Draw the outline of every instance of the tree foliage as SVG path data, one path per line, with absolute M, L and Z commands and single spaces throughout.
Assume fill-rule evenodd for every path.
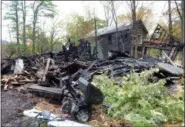
M 35 40 L 36 24 L 38 19 L 38 15 L 39 17 L 40 15 L 53 18 L 55 16 L 55 12 L 54 7 L 55 7 L 53 3 L 49 0 L 43 0 L 41 1 L 35 1 L 31 4 L 33 15 L 33 27 L 32 38 L 33 44 L 32 51 L 34 54 L 35 50 Z
M 12 21 L 13 25 L 14 23 L 14 27 L 11 28 L 13 28 L 12 31 L 16 33 L 16 38 L 18 47 L 17 45 L 17 53 L 20 54 L 20 42 L 19 33 L 20 35 L 19 30 L 20 26 L 18 25 L 20 24 L 19 17 L 19 13 L 21 9 L 20 4 L 21 6 L 20 1 L 12 1 L 9 5 L 9 10 L 6 14 L 4 18 L 6 20 L 8 20 Z
M 81 38 L 87 34 L 94 30 L 94 20 L 93 18 L 88 20 L 85 20 L 87 19 L 83 16 L 80 16 L 80 15 L 73 13 L 75 14 L 72 14 L 66 23 L 66 27 L 67 25 L 66 29 L 68 36 L 75 42 L 76 42 Z M 101 28 L 105 26 L 105 21 L 100 19 L 96 17 L 97 27 L 97 29 Z
M 142 2 L 141 4 L 137 4 L 136 7 L 137 7 L 136 10 L 136 20 L 140 20 L 141 19 L 143 21 L 147 28 L 150 28 L 152 23 L 153 22 L 149 19 L 151 19 L 153 14 L 152 11 L 152 7 L 150 6 L 144 5 Z M 131 22 L 132 20 L 132 14 L 130 10 L 129 12 L 128 12 L 124 14 L 119 15 L 118 17 L 118 21 L 119 23 L 122 22 Z
M 172 5 L 176 4 L 176 6 L 172 7 L 171 16 L 172 14 L 172 35 L 176 37 L 180 40 L 182 40 L 182 31 L 181 27 L 182 23 L 181 25 L 182 21 L 182 10 L 180 9 L 181 3 L 177 3 L 177 0 L 175 3 L 171 3 Z M 169 13 L 169 12 L 167 9 L 163 14 L 163 16 L 167 19 L 168 19 Z M 168 32 L 168 25 L 167 25 L 161 21 L 163 28 L 164 26 L 167 30 Z
M 50 50 L 51 51 L 53 51 L 54 48 L 56 43 L 63 42 L 60 40 L 64 39 L 62 37 L 62 33 L 64 28 L 64 24 L 63 21 L 60 21 L 56 19 L 57 20 L 53 20 L 50 27 L 48 31 L 49 31 L 49 38 L 48 39 L 50 43 L 49 42 Z
M 40 29 L 37 25 L 39 17 L 42 16 L 49 18 L 55 18 L 53 17 L 57 14 L 55 10 L 55 5 L 49 0 L 42 0 L 40 1 L 33 1 L 29 2 L 25 1 L 10 1 L 8 5 L 7 3 L 6 5 L 9 9 L 4 18 L 4 19 L 9 20 L 13 23 L 13 32 L 16 33 L 17 42 L 16 46 L 14 45 L 13 47 L 16 47 L 18 50 L 18 55 L 20 55 L 20 52 L 24 52 L 25 56 L 27 53 L 28 50 L 29 52 L 30 47 L 26 50 L 27 45 L 26 43 L 28 39 L 31 39 L 32 41 L 32 53 L 38 52 L 38 48 L 40 53 L 42 48 L 43 47 L 39 47 L 45 45 L 40 43 L 42 37 L 40 37 L 42 30 L 40 33 L 39 30 Z M 30 13 L 33 17 L 26 20 L 27 18 L 27 13 Z M 32 27 L 31 25 L 27 22 L 31 20 L 32 22 Z M 45 43 L 47 41 L 45 41 L 41 43 Z M 24 45 L 23 47 L 22 45 L 22 41 Z M 31 10 L 32 14 L 30 12 Z M 45 32 L 44 35 L 46 35 Z M 11 48 L 12 50 L 14 49 L 12 48 Z M 21 49 L 23 48 L 24 50 Z

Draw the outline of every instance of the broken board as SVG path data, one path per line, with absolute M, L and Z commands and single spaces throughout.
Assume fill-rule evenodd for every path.
M 37 84 L 32 84 L 34 85 L 30 85 L 28 88 L 28 91 L 31 93 L 37 93 L 35 94 L 40 96 L 54 99 L 61 100 L 62 96 L 62 90 L 60 88 L 56 88 L 48 87 L 40 86 Z
M 180 75 L 184 73 L 184 70 L 183 69 L 176 66 L 165 63 L 159 63 L 156 65 L 160 68 L 159 69 L 169 72 L 167 73 L 170 73 L 174 75 Z

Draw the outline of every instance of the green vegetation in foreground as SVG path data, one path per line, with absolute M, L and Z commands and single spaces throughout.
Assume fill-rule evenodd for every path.
M 169 123 L 173 124 L 178 123 L 182 123 L 184 118 L 184 101 L 174 97 L 167 94 L 167 89 L 164 85 L 166 81 L 164 80 L 159 80 L 151 82 L 151 78 L 153 78 L 152 73 L 159 71 L 156 69 L 150 69 L 152 70 L 147 70 L 140 73 L 132 73 L 129 75 L 122 77 L 118 79 L 109 79 L 107 75 L 95 76 L 93 80 L 94 85 L 96 85 L 103 93 L 105 97 L 104 104 L 107 108 L 107 114 L 114 118 L 124 118 L 128 120 L 135 126 L 153 126 L 164 123 Z M 119 84 L 118 81 L 122 81 Z

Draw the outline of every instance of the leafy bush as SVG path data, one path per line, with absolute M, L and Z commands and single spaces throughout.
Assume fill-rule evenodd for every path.
M 175 123 L 183 122 L 184 106 L 184 102 L 181 100 L 173 97 L 167 94 L 167 89 L 164 85 L 166 81 L 164 80 L 159 80 L 151 83 L 152 74 L 158 71 L 157 69 L 152 69 L 150 70 L 144 71 L 141 73 L 132 73 L 119 79 L 115 79 L 113 80 L 108 78 L 105 74 L 100 76 L 94 76 L 93 83 L 104 93 L 105 97 L 104 103 L 107 107 L 107 114 L 112 117 L 117 118 L 121 118 L 123 117 L 131 122 L 135 126 L 153 126 L 164 122 Z
M 158 58 L 161 54 L 159 49 L 149 49 L 148 51 L 148 55 L 152 56 L 156 58 Z

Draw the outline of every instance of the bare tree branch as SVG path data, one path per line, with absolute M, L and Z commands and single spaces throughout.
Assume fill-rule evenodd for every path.
M 131 0 L 126 0 L 128 6 L 131 8 Z
M 111 15 L 111 10 L 110 3 L 107 1 L 103 1 L 105 2 L 101 2 L 102 5 L 104 9 L 104 13 L 107 25 L 108 27 L 110 25 L 112 21 L 110 20 L 112 20 L 111 17 L 110 13 Z
M 120 42 L 118 40 L 118 30 L 117 17 L 115 9 L 114 2 L 111 0 L 110 3 L 111 1 L 112 12 L 112 16 L 114 20 L 116 27 L 116 42 L 118 45 L 118 50 L 121 51 L 120 48 Z
M 180 9 L 179 8 L 176 0 L 174 0 L 175 2 L 177 11 L 179 15 L 181 22 L 182 20 L 182 14 L 180 13 Z

